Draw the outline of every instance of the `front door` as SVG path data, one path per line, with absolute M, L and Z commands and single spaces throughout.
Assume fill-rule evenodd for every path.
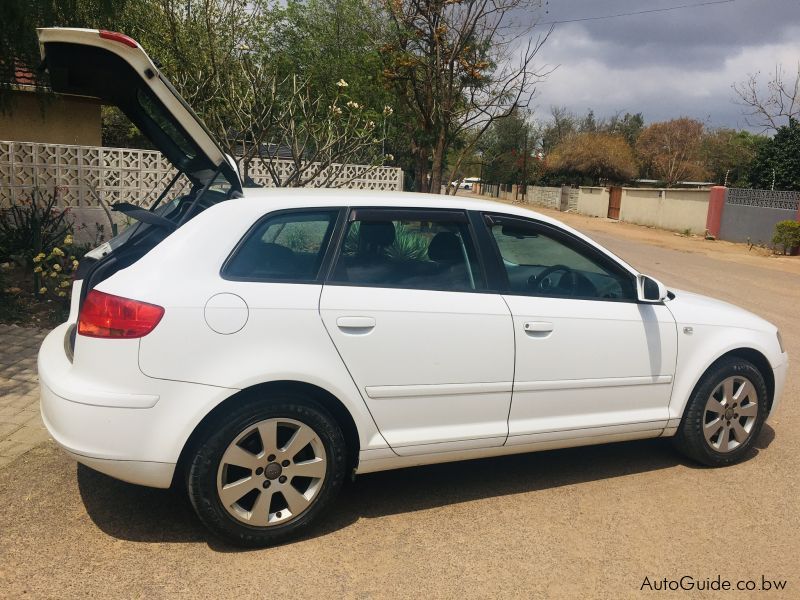
M 660 431 L 666 424 L 677 350 L 676 324 L 669 310 L 663 305 L 639 304 L 636 300 L 634 275 L 585 241 L 558 228 L 523 219 L 500 217 L 491 219 L 489 226 L 508 278 L 508 291 L 504 297 L 512 313 L 516 338 L 516 365 L 513 397 L 509 420 L 509 445 L 558 438 L 580 437 L 640 431 Z
M 514 342 L 510 312 L 500 295 L 487 293 L 484 272 L 476 251 L 470 226 L 464 211 L 357 209 L 351 214 L 332 274 L 324 284 L 319 309 L 324 323 L 383 435 L 397 454 L 405 455 L 497 446 L 505 443 L 514 367 Z

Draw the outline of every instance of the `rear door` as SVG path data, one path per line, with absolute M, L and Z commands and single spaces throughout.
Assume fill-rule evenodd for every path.
M 513 376 L 514 346 L 511 315 L 500 295 L 487 292 L 485 274 L 465 211 L 397 209 L 356 209 L 351 212 L 332 273 L 325 282 L 320 300 L 320 313 L 329 334 L 363 396 L 382 434 L 397 454 L 406 455 L 498 446 L 505 442 Z
M 85 29 L 63 28 L 43 28 L 38 30 L 41 54 L 53 92 L 98 98 L 105 104 L 114 105 L 121 109 L 126 115 L 178 169 L 183 172 L 196 184 L 203 186 L 211 182 L 217 174 L 225 178 L 235 192 L 242 189 L 235 163 L 224 154 L 217 141 L 136 41 L 120 33 Z

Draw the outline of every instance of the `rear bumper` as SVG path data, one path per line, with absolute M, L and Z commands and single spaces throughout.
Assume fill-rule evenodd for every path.
M 176 463 L 134 460 L 125 458 L 124 450 L 114 443 L 113 433 L 121 428 L 125 420 L 125 410 L 105 407 L 93 407 L 70 400 L 54 393 L 43 381 L 40 385 L 40 403 L 43 423 L 57 444 L 78 462 L 95 470 L 126 482 L 165 489 L 171 485 Z
M 97 340 L 81 340 L 83 347 L 78 347 L 75 364 L 69 361 L 64 349 L 63 339 L 68 326 L 62 325 L 53 330 L 42 343 L 38 360 L 42 420 L 54 440 L 77 461 L 93 469 L 130 483 L 162 488 L 170 486 L 179 456 L 192 431 L 210 409 L 236 390 L 149 378 L 137 369 L 138 340 L 100 340 L 108 346 L 100 348 Z M 117 363 L 113 373 L 102 364 Z M 109 352 L 119 353 L 114 362 L 109 359 Z

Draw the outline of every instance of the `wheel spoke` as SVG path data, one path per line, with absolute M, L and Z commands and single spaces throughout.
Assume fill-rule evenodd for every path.
M 717 431 L 722 427 L 723 421 L 721 418 L 718 418 L 713 421 L 704 425 L 703 430 L 704 435 L 707 441 L 710 443 L 712 438 Z
M 755 401 L 756 395 L 755 388 L 749 380 L 744 380 L 737 391 L 733 397 L 733 401 L 738 403 L 741 405 L 742 401 L 744 401 L 748 397 L 751 401 Z
M 301 425 L 296 431 L 285 447 L 280 450 L 290 456 L 294 456 L 314 439 L 317 435 L 308 426 Z
M 737 411 L 740 416 L 750 417 L 754 417 L 757 415 L 758 407 L 757 403 L 751 402 L 743 406 L 738 407 Z
M 254 477 L 249 476 L 234 482 L 224 485 L 219 492 L 220 500 L 226 507 L 230 507 L 252 490 L 256 488 L 258 484 Z
M 259 461 L 259 457 L 235 444 L 231 444 L 222 457 L 221 463 L 224 464 L 237 466 L 251 470 L 255 469 L 258 465 Z
M 727 378 L 723 383 L 723 398 L 726 406 L 730 406 L 733 400 L 734 392 L 734 383 L 733 378 Z
M 729 449 L 729 439 L 730 429 L 723 427 L 721 430 L 720 436 L 718 442 L 718 450 L 721 452 L 727 452 Z
M 737 420 L 732 421 L 732 427 L 735 440 L 740 444 L 744 443 L 749 435 L 749 433 L 742 425 L 737 418 Z
M 261 439 L 264 453 L 269 453 L 277 450 L 277 421 L 273 420 L 259 423 L 258 427 L 259 435 Z
M 262 489 L 251 510 L 249 522 L 255 526 L 264 526 L 268 525 L 269 517 L 269 509 L 274 491 Z
M 321 478 L 325 476 L 326 468 L 326 461 L 323 459 L 318 457 L 311 460 L 296 463 L 290 467 L 289 473 L 293 476 L 298 476 L 314 478 Z
M 706 405 L 706 410 L 719 415 L 723 414 L 725 411 L 725 407 L 718 401 L 712 396 L 711 396 L 708 401 Z
M 290 484 L 286 484 L 281 488 L 281 492 L 285 500 L 292 515 L 298 515 L 308 506 L 309 500 L 302 494 L 298 491 Z

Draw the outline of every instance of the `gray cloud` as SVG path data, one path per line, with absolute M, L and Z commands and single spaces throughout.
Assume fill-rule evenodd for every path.
M 552 104 L 564 105 L 581 114 L 591 107 L 599 114 L 612 114 L 620 110 L 643 112 L 649 122 L 685 115 L 700 119 L 713 126 L 745 127 L 745 123 L 730 86 L 755 71 L 770 71 L 778 61 L 790 67 L 800 59 L 800 0 L 737 0 L 731 3 L 593 21 L 558 24 L 540 55 L 541 62 L 560 66 L 540 87 L 537 102 L 540 116 Z M 540 22 L 557 21 L 688 4 L 693 0 L 614 0 L 599 2 L 584 0 L 550 0 L 538 13 Z

